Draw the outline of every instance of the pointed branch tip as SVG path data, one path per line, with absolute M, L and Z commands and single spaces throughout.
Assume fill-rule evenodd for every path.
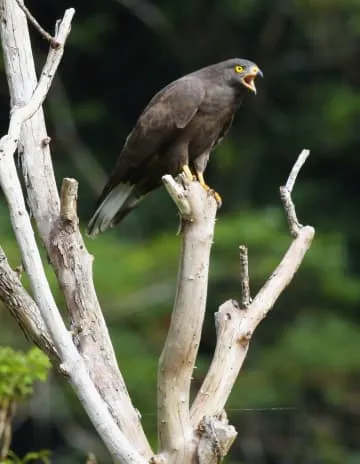
M 292 192 L 298 175 L 305 162 L 310 154 L 310 150 L 306 149 L 303 149 L 293 166 L 291 170 L 285 185 L 280 187 L 280 195 L 285 211 L 291 235 L 295 238 L 298 236 L 300 230 L 303 226 L 299 222 L 297 217 L 294 203 L 291 197 Z
M 249 276 L 248 261 L 248 250 L 246 246 L 242 245 L 240 247 L 239 245 L 240 269 L 241 295 L 241 307 L 246 308 L 250 305 L 251 301 L 250 286 Z

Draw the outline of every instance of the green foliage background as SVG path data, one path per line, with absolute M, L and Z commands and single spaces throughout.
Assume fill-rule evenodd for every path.
M 199 362 L 194 377 L 194 392 L 199 386 L 208 365 L 215 342 L 213 315 L 222 300 L 239 297 L 238 244 L 249 246 L 252 293 L 256 292 L 281 258 L 290 240 L 278 193 L 298 152 L 305 146 L 313 151 L 299 178 L 294 194 L 300 220 L 316 227 L 317 239 L 290 287 L 284 292 L 271 315 L 261 324 L 252 342 L 249 355 L 227 407 L 230 419 L 240 433 L 227 463 L 267 464 L 298 463 L 360 463 L 359 329 L 360 273 L 359 197 L 360 97 L 360 2 L 352 0 L 223 0 L 143 1 L 124 0 L 55 2 L 28 0 L 27 5 L 46 28 L 52 30 L 55 18 L 61 17 L 65 7 L 74 6 L 77 12 L 61 68 L 45 106 L 55 169 L 59 185 L 63 176 L 77 177 L 80 182 L 79 214 L 85 226 L 106 173 L 111 169 L 127 134 L 142 108 L 156 91 L 171 80 L 204 65 L 234 56 L 246 57 L 256 62 L 264 72 L 264 80 L 257 82 L 258 97 L 249 96 L 239 112 L 230 135 L 213 156 L 207 171 L 207 180 L 223 197 L 224 205 L 219 212 L 212 258 L 208 306 Z M 166 193 L 158 191 L 117 229 L 87 243 L 95 258 L 95 281 L 123 373 L 137 409 L 141 411 L 145 428 L 155 442 L 156 366 L 168 326 L 175 285 L 179 247 L 176 211 Z M 94 451 L 102 463 L 111 462 L 69 388 L 54 375 L 46 385 L 39 387 L 32 404 L 20 414 L 15 425 L 14 450 L 20 455 L 31 449 L 52 448 L 54 463 L 83 462 L 87 452 Z M 5 205 L 0 203 L 0 240 L 14 266 L 21 262 L 10 228 Z M 26 341 L 6 312 L 1 308 L 0 342 L 17 348 L 26 346 Z M 0 122 L 3 134 L 8 124 L 8 93 L 4 72 L 0 85 Z M 35 55 L 40 70 L 48 45 L 32 30 Z M 59 304 L 63 305 L 50 269 L 49 272 Z

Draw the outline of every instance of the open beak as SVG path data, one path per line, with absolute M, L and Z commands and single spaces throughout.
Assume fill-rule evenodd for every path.
M 242 80 L 243 85 L 248 88 L 253 92 L 256 94 L 257 90 L 255 84 L 255 79 L 258 75 L 263 78 L 263 74 L 261 70 L 256 66 L 254 66 L 250 71 L 250 72 L 243 77 Z

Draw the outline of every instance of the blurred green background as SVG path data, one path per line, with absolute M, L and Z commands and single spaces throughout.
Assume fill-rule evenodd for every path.
M 55 19 L 61 17 L 66 7 L 74 6 L 77 11 L 60 69 L 45 105 L 55 171 L 59 185 L 63 176 L 76 177 L 80 183 L 79 214 L 84 228 L 99 192 L 136 117 L 155 92 L 170 81 L 207 64 L 236 56 L 254 60 L 264 72 L 264 80 L 257 80 L 258 96 L 249 95 L 239 112 L 230 135 L 216 151 L 207 170 L 207 182 L 222 194 L 224 204 L 218 215 L 210 275 L 207 314 L 197 368 L 194 375 L 194 392 L 200 385 L 215 346 L 214 313 L 225 299 L 240 297 L 238 246 L 245 243 L 249 249 L 252 294 L 256 293 L 281 258 L 291 241 L 277 192 L 302 147 L 313 151 L 297 182 L 294 195 L 300 221 L 315 226 L 317 236 L 296 277 L 254 335 L 246 362 L 227 406 L 228 416 L 240 433 L 226 462 L 254 464 L 331 463 L 360 463 L 360 217 L 359 213 L 360 131 L 360 2 L 356 0 L 164 0 L 86 0 L 68 1 L 28 0 L 27 5 L 45 28 L 52 31 Z M 147 200 L 117 229 L 86 243 L 96 257 L 93 274 L 120 365 L 135 404 L 142 414 L 144 427 L 155 443 L 156 369 L 169 321 L 174 294 L 179 248 L 177 211 L 163 189 Z M 112 462 L 69 387 L 53 374 L 47 383 L 39 386 L 32 400 L 19 409 L 14 425 L 13 449 L 20 455 L 32 449 L 51 448 L 55 464 L 84 462 L 86 453 L 93 450 L 101 463 Z M 1 306 L 0 344 L 25 349 L 29 346 L 10 316 Z M 14 266 L 21 263 L 3 200 L 0 204 L 0 241 Z M 0 100 L 0 122 L 2 134 L 7 130 L 9 103 L 7 84 L 1 63 Z M 47 45 L 32 28 L 34 52 L 39 71 L 47 53 Z M 63 305 L 53 275 L 49 272 L 59 304 Z

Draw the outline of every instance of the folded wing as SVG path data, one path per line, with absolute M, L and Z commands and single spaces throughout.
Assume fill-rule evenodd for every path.
M 128 136 L 117 162 L 116 166 L 101 194 L 97 204 L 97 208 L 88 225 L 87 232 L 88 236 L 94 236 L 113 225 L 114 217 L 117 222 L 139 203 L 140 197 L 138 186 L 146 175 L 148 167 L 152 160 L 164 146 L 170 144 L 190 122 L 198 110 L 205 96 L 205 91 L 201 80 L 194 76 L 186 76 L 170 84 L 154 96 L 140 116 L 135 126 Z M 141 196 L 147 193 L 142 191 Z

